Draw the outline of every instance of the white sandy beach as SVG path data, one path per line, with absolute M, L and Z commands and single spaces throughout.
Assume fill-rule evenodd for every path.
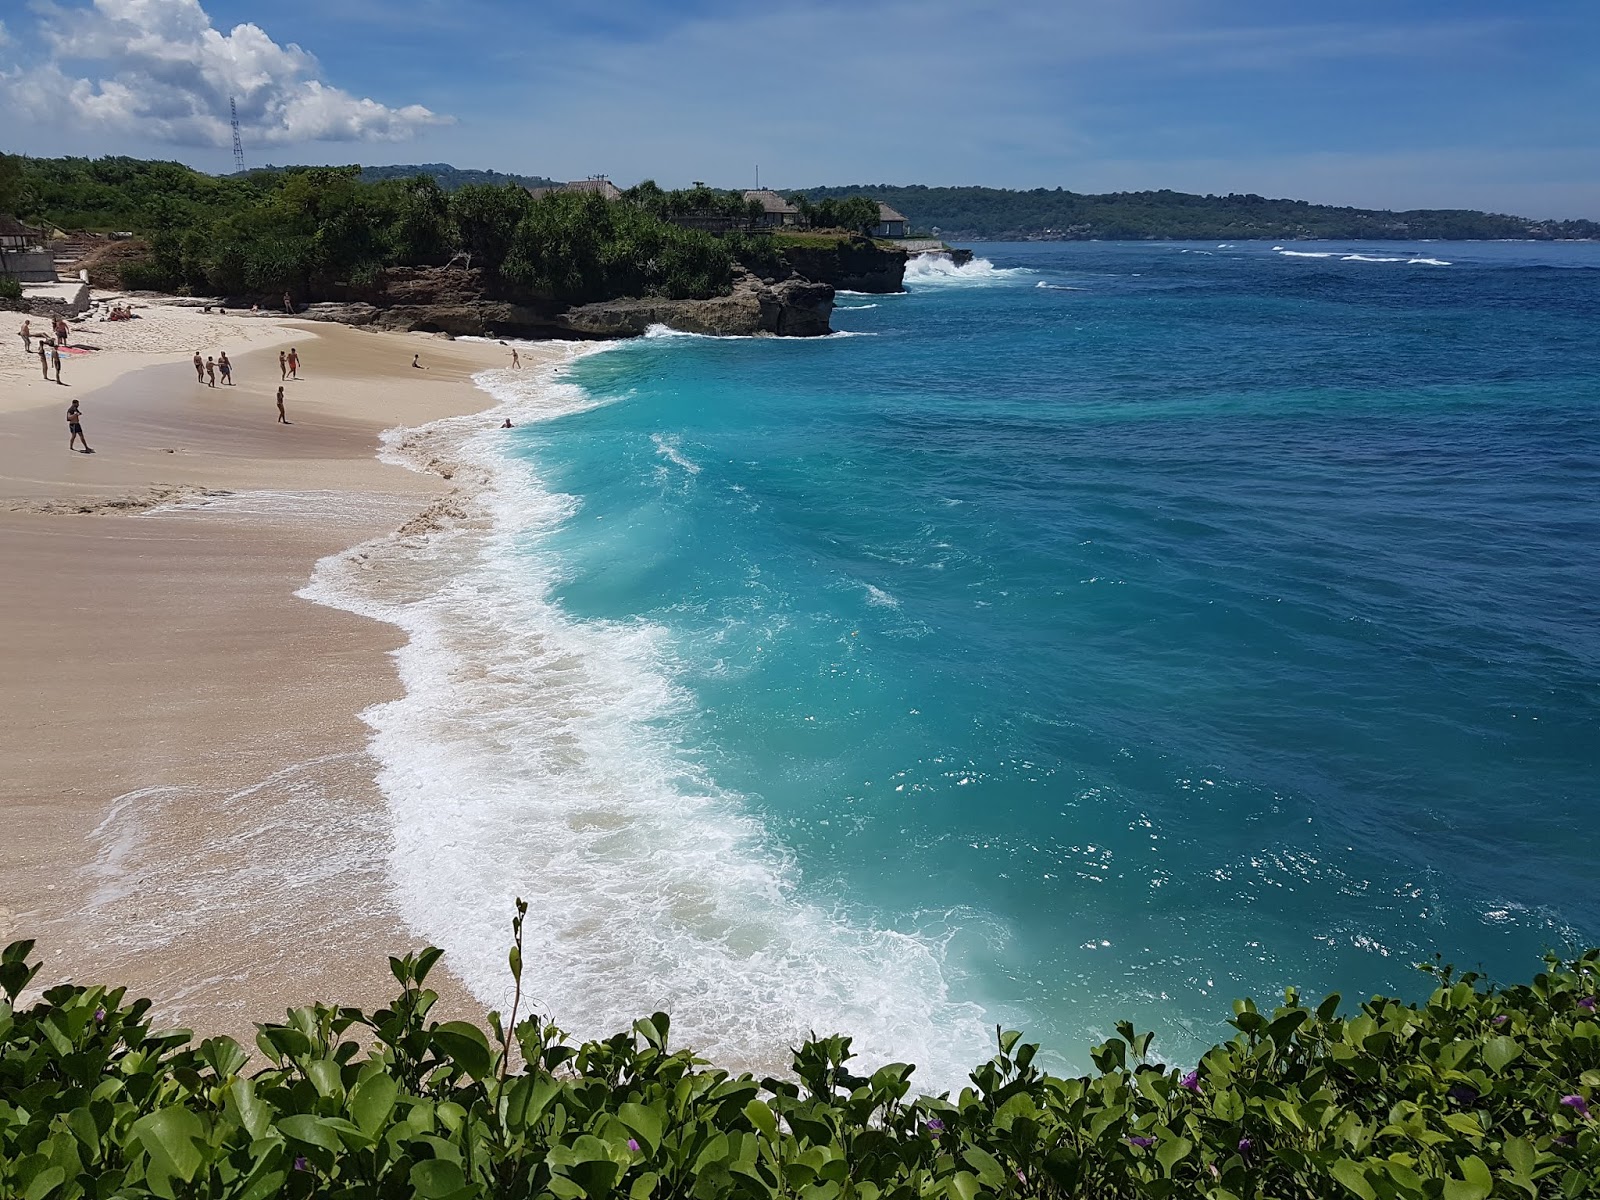
M 381 431 L 480 410 L 492 403 L 470 376 L 509 360 L 504 346 L 151 304 L 134 321 L 74 323 L 70 344 L 101 348 L 63 362 L 62 384 L 44 381 L 11 325 L 0 361 L 0 552 L 7 566 L 0 596 L 0 749 L 7 767 L 0 845 L 0 938 L 37 937 L 49 977 L 117 981 L 154 998 L 167 1022 L 249 1037 L 250 1023 L 315 998 L 372 1004 L 390 994 L 386 956 L 418 942 L 400 923 L 385 886 L 386 824 L 360 711 L 400 691 L 387 654 L 403 637 L 396 628 L 296 598 L 319 558 L 402 526 L 452 488 L 447 480 L 376 460 Z M 238 385 L 213 389 L 196 384 L 189 357 L 227 351 Z M 276 424 L 277 351 L 298 347 L 303 378 L 284 384 L 290 426 Z M 77 397 L 93 455 L 68 452 L 64 412 Z M 523 350 L 531 368 L 568 350 Z M 459 1008 L 470 1002 L 445 979 L 447 997 Z

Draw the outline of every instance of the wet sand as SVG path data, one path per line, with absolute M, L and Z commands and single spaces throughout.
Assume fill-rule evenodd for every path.
M 0 821 L 0 940 L 35 937 L 47 966 L 38 981 L 115 981 L 156 999 L 164 1022 L 249 1039 L 252 1023 L 314 999 L 373 1005 L 392 994 L 386 956 L 419 944 L 399 922 L 385 887 L 386 822 L 359 712 L 399 693 L 387 654 L 402 638 L 398 629 L 296 598 L 318 558 L 400 527 L 450 488 L 448 481 L 376 460 L 381 431 L 486 408 L 490 399 L 469 382 L 473 371 L 508 364 L 503 346 L 278 321 L 235 361 L 236 388 L 201 387 L 177 346 L 94 367 L 102 386 L 75 388 L 0 378 L 0 559 L 6 563 L 0 615 L 0 760 L 6 765 Z M 290 426 L 276 425 L 277 349 L 291 340 L 301 353 L 303 379 L 284 384 Z M 64 413 L 69 394 L 79 396 L 93 456 L 67 452 Z M 457 986 L 435 974 L 452 1010 L 480 1012 Z M 430 370 L 410 369 L 416 352 Z

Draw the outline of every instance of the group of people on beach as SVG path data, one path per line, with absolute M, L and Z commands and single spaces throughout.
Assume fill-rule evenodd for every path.
M 24 344 L 24 354 L 33 354 L 32 340 L 39 340 L 41 351 L 47 344 L 64 347 L 71 332 L 64 318 L 58 315 L 51 320 L 51 335 L 33 332 L 31 318 L 25 319 L 19 331 L 19 335 Z
M 225 352 L 219 352 L 218 357 L 207 356 L 203 361 L 200 352 L 196 350 L 192 360 L 197 376 L 197 382 L 213 387 L 218 386 L 218 377 L 220 373 L 222 384 L 233 386 L 232 373 L 232 366 Z

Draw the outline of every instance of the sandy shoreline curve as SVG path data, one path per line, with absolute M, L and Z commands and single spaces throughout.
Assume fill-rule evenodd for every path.
M 0 816 L 0 941 L 35 937 L 47 966 L 40 979 L 116 982 L 155 999 L 163 1022 L 251 1041 L 253 1023 L 315 999 L 372 1005 L 391 995 L 386 956 L 418 944 L 399 917 L 384 878 L 390 835 L 360 712 L 401 693 L 389 655 L 405 638 L 395 627 L 298 597 L 318 561 L 397 530 L 424 530 L 448 509 L 451 480 L 377 458 L 383 432 L 484 411 L 496 403 L 471 376 L 510 364 L 506 346 L 150 304 L 137 322 L 76 327 L 70 343 L 104 347 L 64 362 L 61 386 L 43 379 L 17 337 L 0 351 L 0 642 L 0 759 L 6 766 Z M 197 385 L 189 357 L 227 350 L 237 386 Z M 289 426 L 275 423 L 279 351 L 298 348 L 302 379 L 284 383 Z M 68 452 L 64 412 L 75 397 L 94 456 Z M 518 347 L 529 372 L 571 355 L 568 345 Z M 435 974 L 449 1008 L 478 1011 L 460 986 Z

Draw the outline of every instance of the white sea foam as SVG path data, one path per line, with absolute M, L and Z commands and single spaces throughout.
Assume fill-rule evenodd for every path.
M 1288 250 L 1281 247 L 1273 248 L 1283 256 L 1299 258 L 1320 259 L 1331 258 L 1337 256 L 1332 252 L 1309 252 Z
M 1404 257 L 1384 256 L 1370 256 L 1356 253 L 1343 256 L 1341 261 L 1354 262 L 1389 263 L 1408 261 Z
M 513 898 L 529 901 L 525 958 L 527 987 L 539 1009 L 582 1036 L 613 1032 L 657 1008 L 673 1013 L 675 1038 L 733 1066 L 778 1069 L 808 1030 L 850 1032 L 867 1062 L 917 1061 L 921 1087 L 952 1086 L 987 1050 L 982 1011 L 949 998 L 940 933 L 887 930 L 866 915 L 803 898 L 791 858 L 738 796 L 723 791 L 699 763 L 685 731 L 693 700 L 670 679 L 665 631 L 644 621 L 576 620 L 555 599 L 562 566 L 549 547 L 550 534 L 583 516 L 579 499 L 548 490 L 531 464 L 509 453 L 519 436 L 494 429 L 503 414 L 524 427 L 594 406 L 595 399 L 543 372 L 491 371 L 476 378 L 503 408 L 386 437 L 386 455 L 400 461 L 448 460 L 460 489 L 444 506 L 439 527 L 425 534 L 399 534 L 323 560 L 303 595 L 395 623 L 410 636 L 395 656 L 405 695 L 365 713 L 393 826 L 392 882 L 402 914 L 418 933 L 447 949 L 447 961 L 482 1001 L 503 1005 L 509 1000 L 504 957 Z M 662 438 L 663 456 L 684 463 Z
M 836 306 L 836 311 L 863 311 L 871 309 L 875 309 L 879 306 L 875 303 L 870 304 L 856 305 L 840 305 Z
M 1040 281 L 1034 285 L 1038 289 L 1083 292 L 1089 291 L 1090 289 L 1075 286 L 1054 284 L 1046 281 Z
M 835 293 L 838 296 L 847 296 L 856 297 L 871 296 L 875 297 L 884 296 L 902 296 L 908 294 L 905 290 L 897 292 L 865 292 L 846 289 L 837 289 Z
M 900 601 L 891 594 L 876 586 L 869 583 L 864 585 L 868 595 L 868 604 L 879 607 L 900 608 Z
M 1430 257 L 1416 257 L 1406 260 L 1411 265 L 1427 265 L 1445 267 L 1453 265 L 1451 262 Z
M 656 447 L 657 454 L 672 462 L 691 474 L 699 474 L 702 469 L 700 465 L 681 455 L 678 438 L 656 433 L 651 435 L 652 444 Z
M 904 279 L 908 290 L 933 286 L 986 286 L 1008 282 L 1033 273 L 1024 268 L 996 268 L 990 260 L 977 256 L 959 267 L 950 256 L 938 254 L 926 254 L 912 257 L 907 263 Z

